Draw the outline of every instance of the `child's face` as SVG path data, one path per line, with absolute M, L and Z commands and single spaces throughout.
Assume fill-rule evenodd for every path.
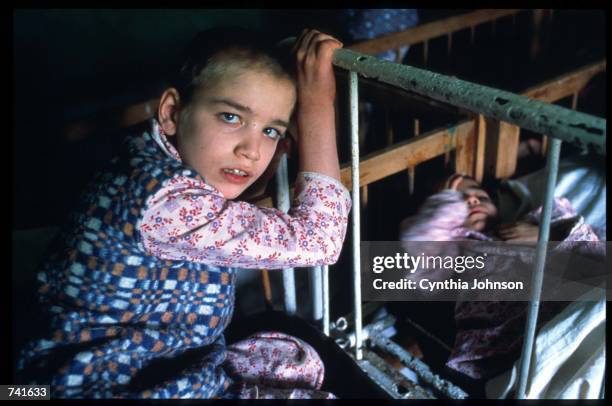
M 287 79 L 282 79 L 264 71 L 252 71 L 244 69 L 234 69 L 226 73 L 215 83 L 203 89 L 196 95 L 191 110 L 178 128 L 177 149 L 183 161 L 196 170 L 210 184 L 215 187 L 228 199 L 236 198 L 263 173 L 273 157 L 280 137 L 286 131 L 296 100 L 295 86 Z
M 463 194 L 465 202 L 467 203 L 469 212 L 465 222 L 463 226 L 476 231 L 482 231 L 492 224 L 494 219 L 497 217 L 498 211 L 487 192 L 483 190 L 479 183 L 471 179 L 464 178 L 456 189 Z

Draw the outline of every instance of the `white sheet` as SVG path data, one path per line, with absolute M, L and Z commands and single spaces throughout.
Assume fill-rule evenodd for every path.
M 527 391 L 527 399 L 598 399 L 602 388 L 605 366 L 605 334 L 606 304 L 604 292 L 600 289 L 600 301 L 577 301 L 571 304 L 555 317 L 544 325 L 536 336 Z M 518 377 L 518 360 L 511 370 L 487 382 L 486 393 L 488 398 L 505 398 L 512 396 Z
M 555 197 L 566 197 L 579 214 L 583 216 L 586 223 L 592 226 L 601 239 L 605 241 L 606 221 L 606 168 L 605 159 L 588 155 L 584 156 L 578 155 L 560 159 L 558 176 L 555 191 Z M 546 177 L 543 169 L 526 176 L 505 182 L 506 186 L 512 191 L 511 195 L 501 193 L 500 210 L 503 220 L 512 221 L 517 219 L 528 211 L 542 205 Z

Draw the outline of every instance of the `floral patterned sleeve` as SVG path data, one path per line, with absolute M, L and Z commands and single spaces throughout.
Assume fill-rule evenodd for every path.
M 192 261 L 214 265 L 258 269 L 329 264 L 337 262 L 343 243 L 351 204 L 349 192 L 341 183 L 325 175 L 309 172 L 300 172 L 297 177 L 293 205 L 287 214 L 272 208 L 260 208 L 250 203 L 227 200 L 219 191 L 204 182 L 184 176 L 178 176 L 170 180 L 157 192 L 148 199 L 139 228 L 144 249 L 150 254 L 163 259 Z

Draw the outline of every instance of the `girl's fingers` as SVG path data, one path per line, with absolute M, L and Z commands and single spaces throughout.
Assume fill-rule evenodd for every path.
M 343 46 L 342 42 L 337 39 L 334 37 L 328 34 L 322 33 L 318 33 L 318 34 L 313 40 L 314 43 L 321 43 L 327 41 L 332 41 L 329 43 L 338 47 L 342 47 Z
M 499 236 L 503 238 L 513 237 L 515 234 L 515 229 L 511 228 L 509 229 L 499 230 L 498 233 Z
M 306 55 L 307 51 L 308 44 L 313 34 L 310 30 L 304 30 L 298 39 L 294 48 L 294 51 L 298 61 L 299 62 L 303 61 Z
M 300 55 L 303 59 L 309 53 L 311 48 L 313 39 L 318 33 L 318 31 L 314 30 L 308 30 L 304 35 L 301 43 L 297 50 L 298 56 L 299 57 Z
M 303 29 L 295 42 L 291 50 L 291 53 L 296 53 L 299 48 L 300 48 L 304 38 L 308 30 L 307 29 Z
M 306 32 L 302 37 L 297 49 L 299 54 L 300 59 L 309 58 L 315 59 L 321 51 L 326 52 L 332 52 L 334 50 L 343 46 L 341 42 L 332 36 L 313 29 Z

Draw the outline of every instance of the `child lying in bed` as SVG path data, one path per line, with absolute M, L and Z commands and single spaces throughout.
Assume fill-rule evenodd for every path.
M 336 262 L 343 243 L 351 201 L 347 189 L 341 184 L 336 145 L 334 105 L 335 81 L 331 60 L 333 51 L 341 46 L 337 40 L 315 30 L 304 30 L 291 53 L 249 30 L 222 27 L 199 34 L 193 42 L 171 87 L 162 93 L 157 115 L 146 132 L 128 137 L 118 158 L 90 185 L 72 222 L 67 226 L 39 278 L 41 295 L 52 325 L 45 337 L 28 345 L 20 366 L 28 382 L 51 385 L 52 397 L 107 398 L 210 398 L 214 397 L 269 398 L 331 397 L 321 390 L 324 368 L 315 350 L 302 340 L 282 333 L 263 332 L 226 348 L 223 332 L 233 316 L 236 268 L 279 268 L 328 264 Z M 296 105 L 300 170 L 290 213 L 260 207 L 234 200 L 264 173 L 287 129 Z
M 476 180 L 456 173 L 444 183 L 444 189 L 428 198 L 415 216 L 405 219 L 400 225 L 400 240 L 404 242 L 425 241 L 450 241 L 467 240 L 521 242 L 535 242 L 538 237 L 538 225 L 541 209 L 533 210 L 517 223 L 499 224 L 498 210 L 487 191 Z M 511 367 L 520 354 L 526 315 L 526 303 L 509 301 L 458 301 L 455 307 L 456 338 L 447 366 L 477 380 L 490 378 Z M 599 241 L 594 232 L 573 209 L 567 199 L 555 198 L 552 216 L 550 241 L 563 241 L 558 248 L 562 250 L 574 250 L 576 241 Z M 568 303 L 548 301 L 541 304 L 538 321 L 541 325 Z M 501 266 L 507 267 L 508 272 L 512 271 L 513 263 L 500 261 Z M 499 268 L 500 273 L 507 271 Z

